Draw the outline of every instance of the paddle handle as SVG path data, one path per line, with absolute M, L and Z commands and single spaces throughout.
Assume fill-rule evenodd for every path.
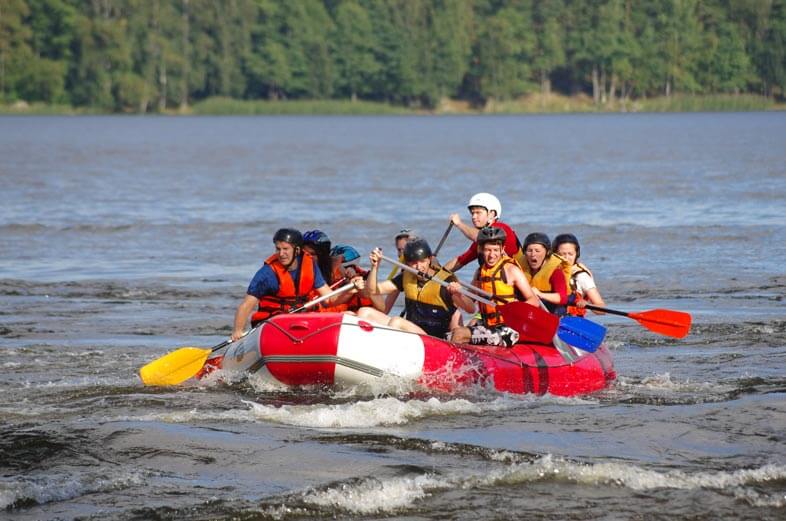
M 325 295 L 319 297 L 308 302 L 304 304 L 300 307 L 294 310 L 289 311 L 289 313 L 296 313 L 304 310 L 314 306 L 331 298 L 342 293 L 346 292 L 354 287 L 354 283 L 350 282 L 346 284 Z
M 630 317 L 630 313 L 611 309 L 598 306 L 590 304 L 585 304 L 585 308 L 592 310 L 604 312 L 610 314 L 628 317 Z
M 439 279 L 430 276 L 426 273 L 399 262 L 383 255 L 380 255 L 381 259 L 392 264 L 397 266 L 401 269 L 419 276 L 427 280 L 433 281 L 444 287 L 448 287 L 449 283 Z M 468 297 L 488 305 L 494 306 L 497 304 L 492 301 L 463 289 L 460 289 L 460 293 Z
M 448 236 L 454 225 L 451 219 L 441 239 L 433 253 L 433 256 L 436 257 L 444 244 Z

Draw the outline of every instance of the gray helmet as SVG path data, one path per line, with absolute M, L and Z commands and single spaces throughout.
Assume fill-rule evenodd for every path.
M 301 232 L 295 229 L 289 228 L 282 228 L 275 233 L 273 237 L 273 243 L 282 241 L 290 244 L 295 247 L 302 247 L 304 243 L 303 238 Z

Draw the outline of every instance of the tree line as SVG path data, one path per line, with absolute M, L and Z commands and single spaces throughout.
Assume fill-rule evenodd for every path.
M 248 99 L 361 99 L 429 109 L 447 96 L 480 105 L 489 100 L 508 100 L 530 93 L 590 94 L 596 103 L 676 94 L 752 93 L 782 99 L 786 90 L 786 0 L 0 0 L 0 101 L 8 103 L 19 100 L 90 107 L 111 111 L 154 112 L 186 106 L 212 96 Z

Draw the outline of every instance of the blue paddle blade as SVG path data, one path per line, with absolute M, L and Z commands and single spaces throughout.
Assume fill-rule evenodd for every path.
M 606 327 L 581 317 L 567 316 L 561 318 L 556 335 L 562 340 L 572 346 L 588 352 L 594 352 L 601 345 L 606 333 Z

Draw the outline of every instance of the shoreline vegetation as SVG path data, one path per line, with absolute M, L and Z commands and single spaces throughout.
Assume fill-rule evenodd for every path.
M 522 96 L 515 100 L 499 101 L 489 100 L 482 106 L 473 106 L 466 101 L 443 98 L 433 109 L 413 108 L 380 102 L 355 100 L 241 100 L 216 96 L 183 108 L 166 110 L 158 115 L 183 115 L 206 116 L 237 115 L 251 116 L 256 115 L 471 115 L 496 114 L 618 113 L 707 112 L 785 111 L 786 104 L 775 102 L 772 98 L 748 94 L 677 95 L 638 99 L 615 100 L 599 105 L 594 103 L 592 97 L 583 94 L 568 96 L 553 93 L 548 95 L 536 94 Z M 74 107 L 69 105 L 19 101 L 9 104 L 0 104 L 0 115 L 114 115 L 118 113 L 91 107 Z

